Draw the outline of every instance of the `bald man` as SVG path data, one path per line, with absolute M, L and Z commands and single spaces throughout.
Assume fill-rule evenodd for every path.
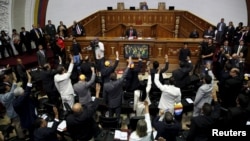
M 69 115 L 66 119 L 67 127 L 67 131 L 70 133 L 73 140 L 85 141 L 89 141 L 90 140 L 94 137 L 98 135 L 100 133 L 100 129 L 97 124 L 95 120 L 94 121 L 93 116 L 99 104 L 99 99 L 100 85 L 98 84 L 96 88 L 97 92 L 96 91 L 96 96 L 95 101 L 88 104 L 83 107 L 82 107 L 81 103 L 75 103 L 72 108 L 73 113 Z
M 231 107 L 235 107 L 236 105 L 236 99 L 239 94 L 240 94 L 242 86 L 243 86 L 243 81 L 240 77 L 240 70 L 237 68 L 232 68 L 229 73 L 230 77 L 229 78 L 225 80 L 225 82 L 222 87 L 219 91 L 220 97 L 222 102 L 222 106 L 226 108 Z
M 77 84 L 76 82 L 73 86 L 73 88 L 75 92 L 78 96 L 79 98 L 79 102 L 83 105 L 85 105 L 89 103 L 90 101 L 91 103 L 91 94 L 90 89 L 93 84 L 94 84 L 95 80 L 95 75 L 96 77 L 94 67 L 91 67 L 92 75 L 90 81 L 86 81 L 86 76 L 83 74 L 79 75 L 79 80 Z

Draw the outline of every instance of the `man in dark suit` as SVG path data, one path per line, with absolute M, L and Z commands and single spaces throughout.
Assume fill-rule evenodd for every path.
M 27 84 L 27 78 L 26 69 L 22 62 L 23 61 L 19 58 L 18 57 L 17 62 L 16 68 L 18 79 L 24 84 Z M 27 88 L 25 87 L 27 86 L 23 85 L 23 88 Z
M 112 67 L 110 61 L 108 61 L 106 60 L 104 64 L 101 64 L 102 68 L 101 66 L 101 73 L 102 81 L 103 83 L 111 81 L 110 80 L 110 74 L 113 73 L 118 65 L 119 61 L 119 54 L 117 50 L 116 53 L 116 60 L 113 66 Z
M 209 26 L 209 28 L 203 32 L 203 37 L 206 38 L 211 38 L 211 39 L 215 37 L 215 34 L 213 26 Z
M 159 67 L 159 63 L 158 61 L 154 61 L 153 63 L 153 67 L 154 68 L 150 69 L 152 84 L 151 92 L 152 91 L 154 91 L 161 92 L 157 86 L 155 85 L 154 80 L 155 75 L 158 71 Z M 160 74 L 161 74 L 167 71 L 169 67 L 168 56 L 166 53 L 165 58 L 165 66 L 162 70 L 161 68 Z M 162 75 L 160 75 L 159 79 L 162 84 L 164 80 Z
M 82 106 L 80 103 L 75 103 L 72 108 L 73 113 L 67 116 L 66 119 L 67 126 L 67 130 L 70 134 L 73 140 L 83 141 L 87 141 L 98 135 L 100 133 L 100 129 L 97 124 L 95 120 L 94 121 L 93 116 L 96 111 L 96 110 L 98 107 L 100 100 L 99 101 L 100 86 L 98 83 L 96 86 L 96 97 L 94 101 L 95 102 L 91 102 L 83 107 Z
M 222 104 L 222 106 L 226 108 L 231 107 L 235 107 L 236 105 L 236 99 L 239 94 L 241 91 L 242 85 L 243 87 L 243 82 L 239 75 L 240 75 L 240 70 L 237 68 L 232 68 L 229 73 L 231 77 L 227 79 L 221 87 L 220 97 Z
M 224 18 L 221 18 L 221 20 L 217 25 L 217 29 L 216 40 L 218 44 L 219 42 L 219 44 L 223 41 L 223 37 L 225 33 L 226 28 L 226 24 L 224 22 Z
M 199 38 L 199 31 L 198 33 L 197 29 L 195 29 L 190 33 L 189 38 Z
M 51 128 L 47 127 L 47 121 L 41 118 L 39 118 L 36 120 L 34 126 L 35 124 L 34 137 L 34 141 L 58 141 L 57 134 L 57 128 L 59 124 L 59 116 L 58 111 L 56 107 L 53 107 L 54 115 L 55 116 L 53 124 Z
M 137 38 L 138 35 L 137 34 L 136 28 L 135 30 L 131 24 L 129 28 L 130 29 L 127 29 L 125 34 L 126 38 L 132 39 Z
M 94 64 L 89 61 L 89 57 L 87 55 L 84 60 L 84 63 L 83 61 L 80 67 L 82 75 L 83 73 L 86 77 L 86 81 L 89 81 L 91 77 L 92 73 L 91 68 L 93 65 Z
M 190 80 L 191 82 L 189 74 L 192 71 L 193 67 L 193 66 L 190 60 L 187 62 L 183 62 L 183 61 L 179 63 L 180 68 L 177 69 L 172 72 L 172 75 L 175 81 L 175 86 L 180 87 L 178 88 L 183 88 L 189 84 L 190 84 Z
M 42 46 L 43 42 L 42 44 L 43 40 L 42 39 L 42 34 L 41 33 L 37 28 L 35 24 L 34 25 L 33 23 L 32 28 L 30 31 L 31 40 L 35 43 L 36 47 L 37 50 L 39 48 L 37 47 L 41 44 Z
M 30 98 L 32 86 L 31 79 L 31 77 L 30 72 L 27 71 L 28 83 L 26 84 L 22 84 L 26 86 L 25 91 L 22 87 L 18 87 L 14 89 L 14 92 L 15 98 L 13 101 L 13 107 L 15 111 L 18 115 L 20 119 L 21 125 L 22 128 L 28 130 L 30 134 L 29 134 L 31 141 L 33 138 L 33 124 L 37 117 L 35 111 L 35 104 L 31 97 Z
M 186 140 L 189 141 L 206 141 L 210 139 L 212 135 L 211 132 L 211 131 L 214 127 L 216 122 L 218 119 L 220 115 L 220 106 L 217 100 L 216 94 L 213 94 L 214 105 L 212 106 L 211 104 L 205 103 L 203 104 L 202 109 L 202 114 L 198 116 L 192 118 L 191 121 L 190 129 Z
M 55 40 L 56 30 L 55 25 L 51 23 L 51 20 L 48 20 L 48 23 L 45 27 L 45 32 L 48 36 L 49 34 L 50 40 L 50 41 L 54 41 Z
M 40 78 L 43 83 L 42 84 L 43 89 L 47 95 L 50 103 L 56 105 L 59 109 L 59 107 L 61 103 L 62 102 L 58 99 L 60 99 L 60 95 L 55 86 L 54 81 L 54 77 L 57 72 L 55 71 L 57 70 L 51 69 L 51 67 L 49 63 L 47 63 L 43 66 L 43 70 L 40 73 Z
M 123 84 L 124 80 L 126 77 L 128 73 L 130 67 L 132 63 L 132 59 L 130 56 L 128 65 L 121 78 L 117 79 L 117 77 L 116 73 L 113 72 L 110 76 L 111 81 L 107 82 L 104 83 L 103 92 L 103 97 L 108 106 L 109 112 L 109 117 L 113 117 L 114 113 L 115 113 L 117 118 L 120 119 L 121 108 L 123 92 Z
M 39 45 L 38 48 L 39 49 L 36 54 L 37 54 L 37 59 L 39 67 L 42 68 L 47 62 L 47 56 L 45 52 L 45 50 L 43 50 L 43 46 L 41 45 Z
M 148 10 L 148 6 L 146 1 L 142 2 L 141 1 L 140 10 Z
M 134 62 L 133 64 L 132 64 L 129 72 L 126 78 L 125 90 L 128 92 L 133 92 L 133 94 L 135 90 L 139 88 L 140 84 L 139 77 L 138 79 L 138 75 L 141 71 L 142 65 L 142 59 L 140 58 L 140 54 L 138 58 L 138 63 L 136 67 L 135 66 Z
M 239 45 L 235 45 L 233 49 L 233 54 L 235 54 L 240 58 L 246 58 L 248 51 L 248 50 L 247 46 L 244 45 L 244 40 L 240 40 Z
M 21 28 L 20 36 L 21 46 L 24 44 L 26 48 L 26 50 L 30 55 L 32 53 L 31 46 L 31 41 L 30 32 L 26 31 L 24 27 Z
M 152 124 L 155 129 L 156 129 L 157 133 L 157 135 L 155 139 L 159 139 L 159 137 L 162 137 L 168 141 L 176 141 L 176 138 L 179 134 L 181 130 L 181 126 L 179 122 L 176 120 L 174 118 L 173 114 L 170 112 L 166 112 L 165 115 L 164 112 L 160 112 L 160 115 L 158 116 L 154 119 Z M 163 121 L 159 121 L 160 117 L 163 115 L 164 113 L 164 118 Z
M 86 36 L 86 32 L 84 26 L 79 22 L 78 24 L 75 20 L 73 23 L 72 31 L 72 35 L 75 37 L 84 36 Z

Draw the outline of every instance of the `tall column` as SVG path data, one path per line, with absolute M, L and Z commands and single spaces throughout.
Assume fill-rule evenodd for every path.
M 9 34 L 11 31 L 11 21 L 10 23 L 11 19 L 11 2 L 13 1 L 9 0 L 0 0 L 0 16 L 1 14 L 0 23 L 0 30 L 3 30 Z

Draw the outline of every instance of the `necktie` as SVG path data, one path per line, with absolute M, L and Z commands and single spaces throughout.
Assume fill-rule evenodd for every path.
M 237 51 L 237 55 L 240 55 L 240 52 L 242 48 L 242 46 L 239 46 Z
M 37 38 L 41 38 L 40 37 L 36 29 L 34 29 L 36 34 Z
M 77 34 L 80 35 L 81 35 L 81 31 L 79 27 L 79 25 L 76 25 Z
M 243 32 L 241 37 L 239 41 L 242 40 L 243 40 L 243 39 L 245 32 Z
M 133 36 L 133 32 L 134 31 L 130 30 L 130 37 Z
M 44 51 L 40 50 L 41 53 L 44 57 L 45 55 Z

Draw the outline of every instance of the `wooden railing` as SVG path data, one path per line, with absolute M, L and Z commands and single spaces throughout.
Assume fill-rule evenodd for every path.
M 125 30 L 129 25 L 133 25 L 139 32 L 142 36 L 146 37 L 169 38 L 173 37 L 178 38 L 188 38 L 191 31 L 192 31 L 195 27 L 200 34 L 200 37 L 203 33 L 211 24 L 203 19 L 187 11 L 173 10 L 174 11 L 164 10 L 150 10 L 146 11 L 134 10 L 101 10 L 91 15 L 80 21 L 85 28 L 87 36 L 92 36 L 115 37 L 119 37 L 124 35 Z M 72 25 L 69 29 L 69 33 L 72 34 Z

